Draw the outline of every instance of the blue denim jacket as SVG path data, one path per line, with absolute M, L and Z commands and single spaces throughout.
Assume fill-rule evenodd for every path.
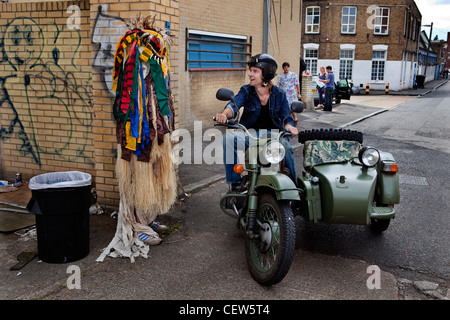
M 245 85 L 240 88 L 239 93 L 234 97 L 237 108 L 230 102 L 225 106 L 233 111 L 233 117 L 235 117 L 238 111 L 238 108 L 242 106 L 244 109 L 240 122 L 243 125 L 247 128 L 251 128 L 258 118 L 261 110 L 261 103 L 256 91 L 255 88 L 249 85 Z M 283 124 L 283 120 L 287 116 L 284 125 L 289 124 L 295 127 L 293 118 L 290 112 L 290 107 L 285 92 L 276 86 L 273 85 L 269 100 L 270 102 L 270 113 L 275 125 L 280 129 L 284 129 Z

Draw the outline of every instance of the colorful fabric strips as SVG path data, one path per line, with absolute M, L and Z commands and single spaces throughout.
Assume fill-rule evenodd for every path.
M 170 88 L 169 57 L 164 55 L 168 53 L 168 41 L 163 41 L 163 37 L 155 31 L 134 29 L 127 32 L 117 44 L 113 73 L 113 90 L 117 93 L 113 108 L 113 113 L 117 123 L 117 139 L 122 148 L 122 158 L 129 161 L 132 153 L 136 155 L 139 161 L 148 162 L 153 140 L 157 137 L 158 144 L 164 143 L 163 135 L 173 130 L 174 116 L 173 99 Z M 166 47 L 161 45 L 162 40 Z

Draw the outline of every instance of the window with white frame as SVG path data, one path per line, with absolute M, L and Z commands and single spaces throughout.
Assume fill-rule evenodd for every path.
M 341 29 L 341 33 L 352 34 L 356 33 L 356 20 L 357 8 L 355 7 L 343 7 L 342 10 Z
M 353 64 L 354 56 L 354 50 L 342 50 L 341 48 L 340 55 L 340 61 L 339 78 L 342 79 L 352 79 Z
M 307 7 L 306 10 L 305 29 L 305 33 L 319 33 L 320 31 L 320 7 L 315 6 L 313 7 Z
M 373 54 L 372 61 L 371 80 L 374 81 L 384 81 L 385 67 L 386 55 L 386 51 L 375 51 L 374 49 Z
M 377 7 L 375 12 L 374 25 L 374 34 L 379 35 L 387 35 L 389 30 L 389 17 L 390 9 L 388 8 L 381 7 Z
M 318 49 L 305 49 L 304 60 L 306 64 L 306 70 L 310 72 L 311 75 L 315 75 L 318 74 Z

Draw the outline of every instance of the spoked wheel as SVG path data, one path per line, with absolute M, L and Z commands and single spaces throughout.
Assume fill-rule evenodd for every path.
M 294 256 L 295 240 L 295 225 L 291 207 L 286 203 L 280 203 L 271 194 L 261 194 L 258 198 L 258 208 L 256 216 L 257 224 L 255 233 L 260 236 L 255 239 L 246 239 L 245 245 L 247 261 L 250 273 L 255 280 L 261 284 L 266 285 L 273 285 L 281 281 L 285 277 L 289 270 Z

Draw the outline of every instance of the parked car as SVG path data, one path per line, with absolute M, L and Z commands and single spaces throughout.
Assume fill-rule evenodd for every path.
M 353 90 L 353 83 L 349 82 L 346 78 L 335 83 L 335 86 L 333 90 L 333 100 L 336 104 L 340 104 L 342 99 L 346 100 L 350 100 Z M 316 106 L 318 105 L 319 97 L 319 93 L 316 87 L 317 87 L 316 81 L 317 77 L 313 77 L 313 81 L 312 79 L 313 84 L 312 89 L 314 100 L 314 105 Z M 324 102 L 325 101 L 325 97 L 323 93 Z

